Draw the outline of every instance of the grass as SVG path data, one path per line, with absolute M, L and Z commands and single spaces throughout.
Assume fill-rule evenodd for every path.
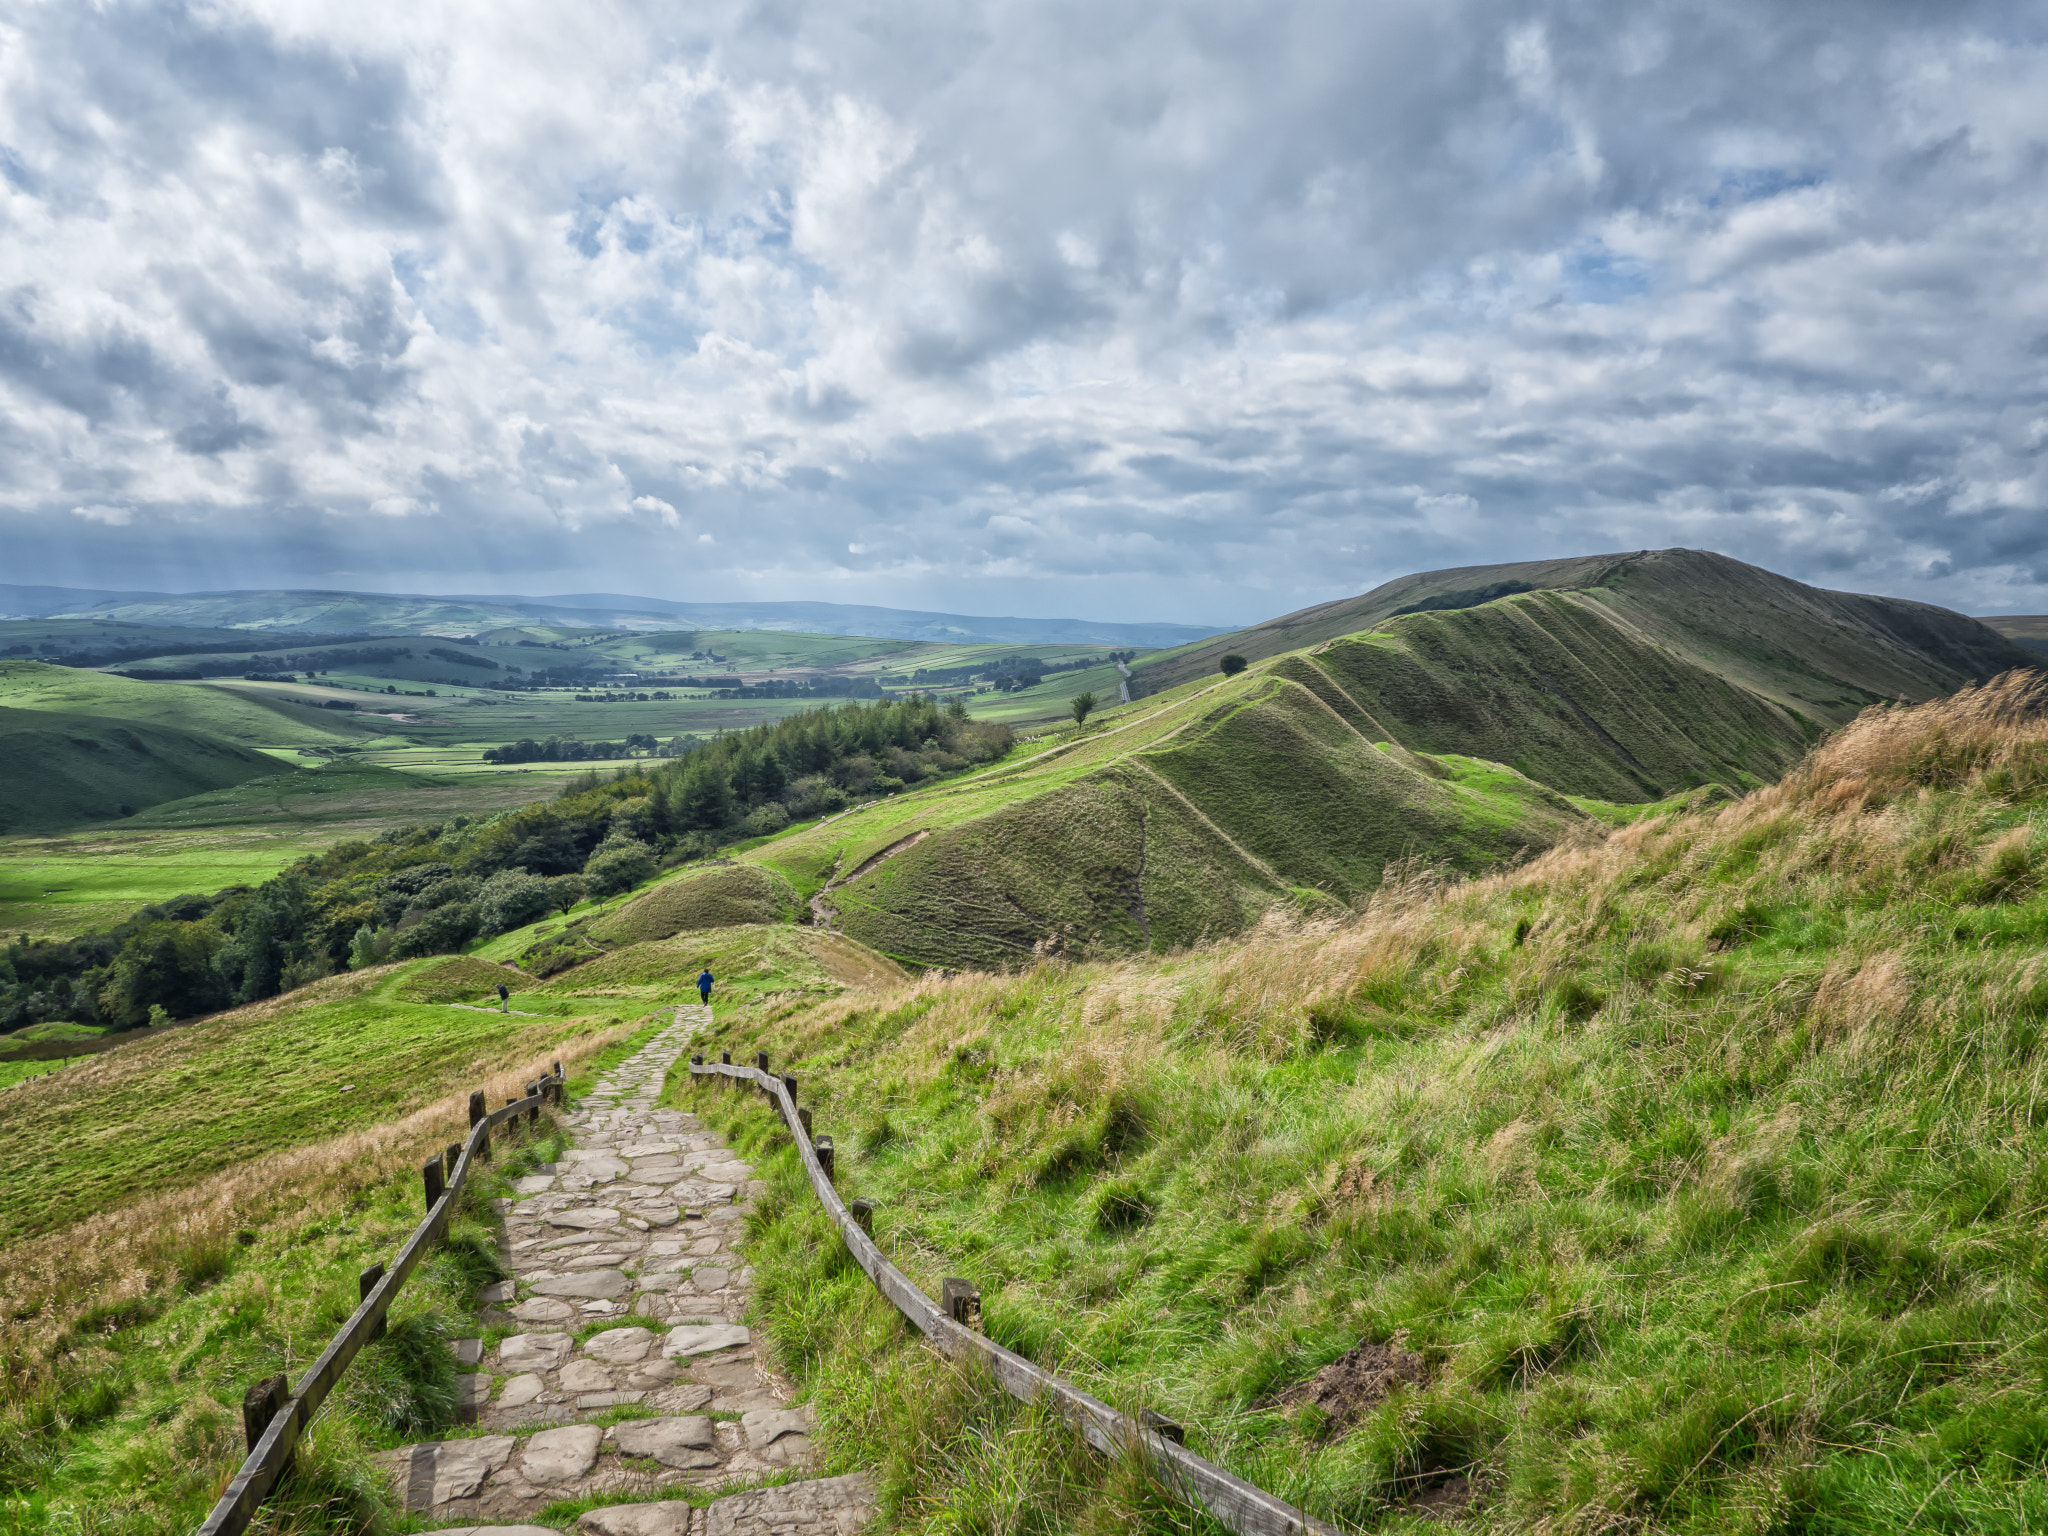
M 1373 888 L 1385 863 L 1429 848 L 1465 867 L 1478 867 L 1570 836 L 1585 817 L 1561 797 L 1513 771 L 1383 749 L 1362 713 L 1347 714 L 1269 662 L 1242 675 L 1106 711 L 1099 723 L 1046 738 L 994 766 L 772 839 L 741 856 L 785 875 L 803 898 L 820 897 L 848 936 L 901 961 L 958 968 L 1019 964 L 1049 950 L 1077 957 L 1137 949 L 1162 951 L 1245 930 L 1270 908 L 1339 908 Z
M 137 682 L 108 674 L 22 661 L 0 661 L 0 707 L 99 717 L 198 733 L 223 742 L 249 748 L 280 746 L 338 747 L 358 744 L 375 729 L 333 711 L 304 708 L 256 694 L 216 685 Z
M 93 821 L 113 820 L 158 803 L 278 773 L 279 763 L 259 752 L 191 731 L 83 714 L 0 707 L 0 751 L 8 765 L 0 788 L 0 832 L 21 833 L 52 830 Z
M 297 859 L 326 845 L 326 835 L 301 829 L 262 831 L 223 828 L 192 833 L 166 832 L 140 833 L 122 829 L 53 837 L 0 839 L 0 927 L 44 937 L 62 937 L 116 924 L 137 909 L 189 891 L 216 891 L 232 885 L 260 884 Z
M 1206 1456 L 1350 1529 L 1398 1529 L 1472 1498 L 1485 1528 L 1551 1531 L 2025 1531 L 2048 1517 L 2047 1119 L 2040 1074 L 2048 1005 L 2048 732 L 2040 687 L 2011 681 L 1938 704 L 1866 713 L 1780 783 L 1733 804 L 1653 817 L 1469 882 L 1418 869 L 1342 921 L 1270 925 L 1254 939 L 1158 958 L 922 980 L 888 994 L 724 1015 L 716 1046 L 770 1052 L 840 1144 L 841 1192 L 875 1201 L 879 1242 L 930 1292 L 946 1274 L 978 1281 L 991 1334 L 1115 1403 L 1167 1411 Z M 1119 1468 L 1081 1458 L 981 1384 L 949 1382 L 852 1270 L 751 1099 L 679 1086 L 687 1104 L 725 1118 L 774 1190 L 756 1224 L 759 1322 L 807 1390 L 835 1456 L 881 1464 L 897 1530 L 951 1531 L 965 1509 L 1045 1510 L 1019 1529 L 1177 1528 Z M 1283 1395 L 1360 1344 L 1417 1354 L 1421 1381 L 1317 1411 Z
M 358 1133 L 204 1181 L 188 1193 L 143 1207 L 148 1225 L 98 1223 L 9 1252 L 5 1271 L 9 1308 L 0 1336 L 7 1391 L 0 1412 L 0 1515 L 11 1532 L 191 1530 L 244 1455 L 238 1403 L 246 1387 L 278 1370 L 295 1378 L 357 1304 L 357 1274 L 371 1262 L 389 1259 L 424 1213 L 417 1160 L 455 1134 L 463 1119 L 458 1096 L 391 1126 Z M 357 1356 L 296 1456 L 294 1471 L 257 1519 L 256 1531 L 394 1531 L 418 1526 L 396 1509 L 368 1457 L 372 1451 L 454 1427 L 456 1366 L 446 1342 L 475 1334 L 479 1287 L 501 1276 L 490 1197 L 510 1192 L 506 1181 L 559 1146 L 544 1127 L 476 1177 L 447 1237 L 398 1294 L 385 1336 Z M 578 1042 L 585 1057 L 601 1042 Z
M 1674 549 L 1428 572 L 1402 577 L 1361 596 L 1300 611 L 1246 630 L 1147 655 L 1134 665 L 1133 694 L 1157 693 L 1215 672 L 1219 657 L 1232 651 L 1257 660 L 1376 628 L 1405 615 L 1457 613 L 1533 591 L 1576 594 L 1634 635 L 1792 712 L 1827 725 L 1842 724 L 1867 704 L 1890 698 L 1928 699 L 2027 662 L 2028 657 L 1979 621 L 1911 601 L 1823 591 L 1706 551 Z
M 545 1017 L 521 1018 L 404 1000 L 398 990 L 413 966 L 348 974 L 178 1030 L 150 1036 L 72 1066 L 61 1075 L 16 1086 L 0 1098 L 0 1182 L 9 1192 L 0 1214 L 0 1243 L 12 1243 L 268 1153 L 396 1119 L 513 1060 L 530 1058 L 620 1021 L 616 1003 L 586 1007 L 573 998 L 548 998 Z

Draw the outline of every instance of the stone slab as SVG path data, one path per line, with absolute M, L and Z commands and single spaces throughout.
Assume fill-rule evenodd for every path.
M 614 1426 L 611 1433 L 622 1454 L 637 1457 L 651 1457 L 664 1466 L 680 1469 L 699 1469 L 718 1465 L 717 1444 L 711 1420 L 705 1416 L 684 1416 L 629 1422 Z
M 549 1371 L 557 1369 L 568 1356 L 573 1345 L 571 1337 L 565 1333 L 552 1332 L 514 1335 L 503 1340 L 499 1348 L 499 1362 L 508 1371 Z
M 692 1510 L 690 1504 L 677 1500 L 666 1500 L 649 1503 L 614 1505 L 588 1511 L 579 1518 L 577 1529 L 579 1536 L 686 1536 Z M 546 1536 L 560 1536 L 557 1532 L 549 1531 Z
M 565 1322 L 576 1315 L 575 1309 L 568 1302 L 546 1298 L 534 1298 L 510 1308 L 512 1317 L 521 1322 L 530 1323 Z
M 509 1379 L 496 1400 L 497 1406 L 505 1408 L 523 1407 L 537 1400 L 545 1390 L 545 1383 L 542 1376 L 532 1373 L 525 1373 Z
M 656 1343 L 656 1334 L 642 1326 L 603 1331 L 590 1337 L 582 1347 L 586 1355 L 613 1365 L 627 1365 L 643 1360 Z
M 806 1481 L 732 1495 L 718 1500 L 694 1518 L 692 1536 L 855 1536 L 868 1524 L 876 1502 L 872 1483 L 863 1473 L 843 1477 Z
M 566 1228 L 575 1228 L 589 1230 L 617 1226 L 621 1214 L 618 1209 L 609 1207 L 576 1207 L 547 1213 L 546 1220 L 549 1225 Z
M 526 1441 L 520 1452 L 520 1471 L 526 1479 L 539 1483 L 569 1482 L 581 1477 L 594 1465 L 603 1437 L 603 1431 L 599 1426 L 578 1424 L 542 1431 Z
M 712 1324 L 708 1325 L 682 1326 L 671 1329 L 664 1344 L 664 1354 L 671 1359 L 710 1353 L 751 1343 L 751 1333 L 746 1327 L 732 1324 Z
M 584 1272 L 557 1276 L 532 1282 L 530 1287 L 535 1293 L 545 1296 L 597 1299 L 617 1298 L 631 1289 L 631 1282 L 621 1269 L 604 1268 Z

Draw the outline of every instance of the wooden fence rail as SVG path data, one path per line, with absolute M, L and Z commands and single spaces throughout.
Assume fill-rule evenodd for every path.
M 561 1102 L 565 1078 L 559 1061 L 550 1074 L 526 1085 L 526 1095 L 490 1112 L 481 1089 L 469 1095 L 470 1131 L 466 1141 L 428 1160 L 422 1170 L 428 1212 L 393 1261 L 362 1273 L 360 1305 L 289 1394 L 281 1375 L 252 1387 L 244 1401 L 244 1419 L 251 1446 L 247 1458 L 197 1532 L 197 1536 L 240 1536 L 289 1464 L 292 1453 L 319 1408 L 363 1345 L 381 1336 L 391 1302 L 433 1242 L 444 1233 L 474 1162 L 491 1160 L 491 1130 L 522 1117 L 537 1122 L 543 1102 Z
M 982 1358 L 1006 1392 L 1026 1402 L 1051 1394 L 1063 1418 L 1095 1448 L 1108 1454 L 1141 1453 L 1163 1485 L 1184 1503 L 1205 1510 L 1238 1536 L 1340 1536 L 1336 1530 L 1185 1448 L 1179 1425 L 1148 1410 L 1135 1420 L 991 1340 L 968 1325 L 978 1316 L 979 1296 L 968 1281 L 946 1280 L 946 1305 L 931 1300 L 885 1258 L 870 1236 L 871 1209 L 849 1211 L 834 1188 L 831 1137 L 810 1135 L 810 1113 L 795 1104 L 796 1079 L 768 1072 L 766 1053 L 759 1054 L 756 1067 L 704 1062 L 701 1056 L 692 1057 L 691 1074 L 750 1081 L 777 1104 L 792 1135 L 812 1187 L 858 1264 L 888 1300 L 944 1353 Z

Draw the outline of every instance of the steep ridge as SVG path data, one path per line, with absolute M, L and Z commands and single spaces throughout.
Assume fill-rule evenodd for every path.
M 1168 950 L 1244 931 L 1271 909 L 1350 905 L 1377 887 L 1387 866 L 1415 858 L 1470 872 L 1556 844 L 1585 816 L 1566 796 L 1638 805 L 1714 783 L 1747 790 L 1777 779 L 1832 725 L 1879 698 L 1927 698 L 2030 658 L 1977 621 L 1920 604 L 1828 593 L 1711 554 L 1672 551 L 1433 573 L 1255 631 L 1274 641 L 1320 635 L 1319 643 L 1266 657 L 1232 680 L 1208 673 L 1106 715 L 1107 728 L 942 790 L 913 793 L 767 845 L 749 856 L 783 872 L 807 899 L 831 879 L 830 920 L 848 935 L 902 961 L 963 968 L 1017 965 L 1038 956 Z M 1379 620 L 1359 633 L 1323 634 L 1364 614 Z
M 1673 549 L 1450 569 L 1405 576 L 1357 597 L 1317 605 L 1241 631 L 1142 658 L 1133 668 L 1132 694 L 1139 697 L 1215 671 L 1219 657 L 1231 651 L 1255 660 L 1366 630 L 1403 615 L 1466 610 L 1516 594 L 1545 590 L 1584 593 L 1644 635 L 1741 685 L 1832 725 L 1881 698 L 1924 700 L 2028 662 L 2027 654 L 1987 625 L 1943 608 L 1907 600 L 1827 591 L 1711 552 Z
M 829 903 L 841 932 L 895 958 L 951 967 L 1012 966 L 1047 953 L 1075 955 L 1170 949 L 1241 931 L 1274 905 L 1338 908 L 1376 887 L 1385 864 L 1419 854 L 1470 870 L 1552 845 L 1585 819 L 1566 799 L 1510 768 L 1409 752 L 1341 713 L 1315 688 L 1263 666 L 1227 682 L 1192 688 L 1115 726 L 956 786 L 897 798 L 765 845 L 748 856 L 780 870 L 808 895 L 846 869 L 857 873 L 833 883 Z
M 1712 779 L 1743 786 L 1775 778 L 1793 763 L 1819 731 L 1813 721 L 1645 639 L 1588 594 L 1544 591 L 1497 600 L 1475 608 L 1413 614 L 1274 663 L 1283 676 L 1320 670 L 1371 715 L 1383 734 L 1421 752 L 1453 752 L 1513 763 L 1530 776 L 1563 792 L 1625 802 L 1656 798 Z

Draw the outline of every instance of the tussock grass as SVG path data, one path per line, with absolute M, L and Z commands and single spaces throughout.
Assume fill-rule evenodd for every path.
M 978 1280 L 991 1334 L 1121 1405 L 1158 1407 L 1189 1426 L 1190 1443 L 1255 1481 L 1353 1529 L 1395 1528 L 1473 1499 L 1487 1528 L 1551 1531 L 2022 1531 L 2048 1520 L 2048 1094 L 2048 889 L 2048 731 L 2041 680 L 2010 676 L 1931 705 L 1867 711 L 1776 784 L 1738 801 L 1589 834 L 1518 869 L 1466 882 L 1411 865 L 1346 920 L 1267 923 L 1247 940 L 1150 960 L 922 980 L 890 992 L 722 1022 L 733 1053 L 767 1048 L 841 1144 L 841 1191 L 876 1201 L 878 1241 L 930 1291 L 952 1273 Z M 959 1508 L 1044 1502 L 1047 1530 L 1150 1520 L 1100 1464 L 974 1458 L 980 1415 L 1015 1411 L 972 1389 L 958 1411 L 822 1225 L 757 1105 L 683 1086 L 757 1147 L 777 1191 L 760 1219 L 760 1320 L 818 1405 L 831 1443 L 895 1461 L 890 1486 L 903 1529 L 961 1528 L 909 1496 L 918 1479 L 957 1480 Z M 1428 1362 L 1428 1385 L 1399 1387 L 1342 1433 L 1280 1394 L 1362 1342 L 1397 1343 Z

